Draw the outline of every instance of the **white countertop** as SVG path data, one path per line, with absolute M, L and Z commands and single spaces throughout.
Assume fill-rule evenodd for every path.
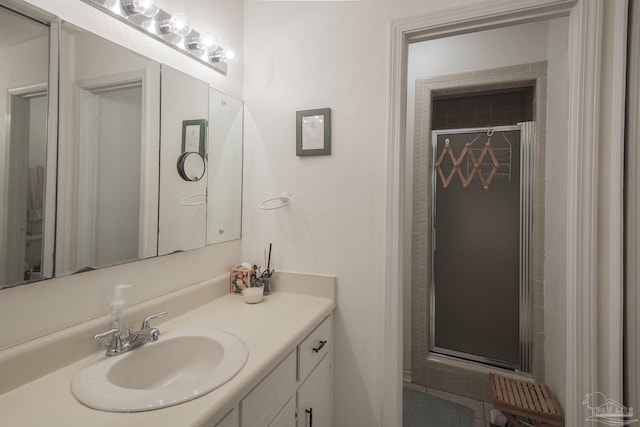
M 212 427 L 225 415 L 304 338 L 335 309 L 335 301 L 329 298 L 282 292 L 274 292 L 258 304 L 245 304 L 239 295 L 226 295 L 173 319 L 170 312 L 166 321 L 157 325 L 162 333 L 174 329 L 188 327 L 223 330 L 235 335 L 245 342 L 249 350 L 249 357 L 245 366 L 233 379 L 219 388 L 197 399 L 174 406 L 153 411 L 133 413 L 115 413 L 93 410 L 78 402 L 70 391 L 71 381 L 76 372 L 97 357 L 107 357 L 101 352 L 55 371 L 0 396 L 0 425 L 9 427 L 26 426 L 33 427 L 48 426 L 83 427 L 116 426 L 121 427 L 132 426 L 201 426 Z

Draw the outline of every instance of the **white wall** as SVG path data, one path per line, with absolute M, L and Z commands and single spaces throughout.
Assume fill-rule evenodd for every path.
M 137 262 L 3 290 L 0 299 L 0 324 L 13 326 L 4 329 L 0 337 L 0 349 L 8 347 L 89 319 L 105 314 L 111 286 L 118 283 L 132 283 L 136 286 L 128 294 L 129 303 L 134 304 L 224 273 L 240 259 L 240 240 L 196 250 Z M 30 0 L 29 3 L 55 14 L 64 20 L 128 47 L 157 61 L 164 63 L 207 82 L 214 87 L 235 97 L 242 98 L 242 72 L 243 64 L 241 60 L 231 64 L 226 77 L 209 68 L 115 20 L 94 8 L 79 1 L 57 0 Z M 198 31 L 211 31 L 238 49 L 241 59 L 243 42 L 243 5 L 241 1 L 229 0 L 202 1 L 198 0 L 183 0 L 174 5 L 160 1 L 160 6 L 173 12 L 181 10 L 191 15 L 194 25 Z
M 383 295 L 386 109 L 388 85 L 387 38 L 389 20 L 386 1 L 376 0 L 361 2 L 276 2 L 245 0 L 245 9 L 245 170 L 243 259 L 263 263 L 263 247 L 273 242 L 272 265 L 278 270 L 337 274 L 337 309 L 334 325 L 334 390 L 335 426 L 379 426 L 382 405 L 383 351 Z M 332 108 L 332 152 L 330 156 L 296 157 L 295 111 L 325 107 Z M 283 190 L 291 193 L 293 200 L 285 209 L 262 211 L 255 206 L 262 200 L 279 195 Z

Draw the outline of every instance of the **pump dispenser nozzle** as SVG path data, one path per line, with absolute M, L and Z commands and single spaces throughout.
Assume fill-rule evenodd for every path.
M 129 335 L 128 334 L 128 305 L 123 298 L 123 290 L 133 286 L 129 284 L 122 284 L 114 286 L 114 296 L 109 305 L 109 310 L 111 314 L 111 327 L 119 330 L 122 337 Z

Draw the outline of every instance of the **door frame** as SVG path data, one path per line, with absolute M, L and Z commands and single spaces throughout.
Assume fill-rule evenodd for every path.
M 569 15 L 569 128 L 567 170 L 568 184 L 566 252 L 567 262 L 566 351 L 564 355 L 566 366 L 565 416 L 567 425 L 579 425 L 583 418 L 581 404 L 584 395 L 603 387 L 614 399 L 622 397 L 622 316 L 619 309 L 622 299 L 622 174 L 623 130 L 617 126 L 624 121 L 624 106 L 615 100 L 624 100 L 624 86 L 626 43 L 618 43 L 610 53 L 612 75 L 606 76 L 612 107 L 606 110 L 601 103 L 603 73 L 601 64 L 603 56 L 605 0 L 525 0 L 504 2 L 499 0 L 474 4 L 433 13 L 392 21 L 390 40 L 390 60 L 389 122 L 387 143 L 385 256 L 384 403 L 382 410 L 382 426 L 402 425 L 402 384 L 403 296 L 405 245 L 408 237 L 405 232 L 406 77 L 408 44 L 413 42 Z M 626 39 L 626 15 L 627 1 L 623 0 L 612 5 L 615 34 L 606 35 L 618 41 Z M 601 159 L 600 139 L 608 139 L 607 154 Z M 599 192 L 603 175 L 607 178 L 604 188 Z M 598 234 L 604 228 L 606 233 Z
M 144 155 L 146 122 L 144 93 L 146 89 L 146 71 L 141 69 L 136 71 L 105 76 L 94 79 L 81 80 L 76 83 L 77 118 L 76 172 L 76 198 L 78 204 L 73 211 L 74 221 L 77 226 L 75 233 L 75 263 L 76 267 L 85 266 L 96 266 L 97 194 L 97 178 L 93 172 L 97 170 L 99 141 L 98 132 L 98 125 L 100 121 L 99 97 L 101 94 L 124 89 L 141 88 L 141 151 Z M 144 204 L 140 203 L 141 212 L 139 222 L 141 227 L 139 241 L 144 234 L 143 215 Z M 140 189 L 141 199 L 144 195 L 145 185 L 141 179 Z M 141 177 L 145 176 L 142 170 Z

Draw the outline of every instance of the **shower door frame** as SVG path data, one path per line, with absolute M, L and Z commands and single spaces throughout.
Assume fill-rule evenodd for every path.
M 431 268 L 429 292 L 429 314 L 430 320 L 429 329 L 429 352 L 454 357 L 521 372 L 532 373 L 533 331 L 533 303 L 531 271 L 532 259 L 533 205 L 534 161 L 536 139 L 535 134 L 535 122 L 523 122 L 514 125 L 453 129 L 432 130 L 431 135 L 432 150 L 431 211 Z M 435 252 L 437 236 L 435 232 L 436 208 L 436 186 L 438 182 L 438 176 L 436 168 L 437 154 L 437 139 L 438 135 L 485 133 L 491 131 L 495 132 L 520 131 L 520 203 L 519 222 L 520 226 L 519 247 L 519 364 L 513 364 L 500 360 L 439 347 L 435 343 L 435 312 L 436 308 L 435 293 Z

